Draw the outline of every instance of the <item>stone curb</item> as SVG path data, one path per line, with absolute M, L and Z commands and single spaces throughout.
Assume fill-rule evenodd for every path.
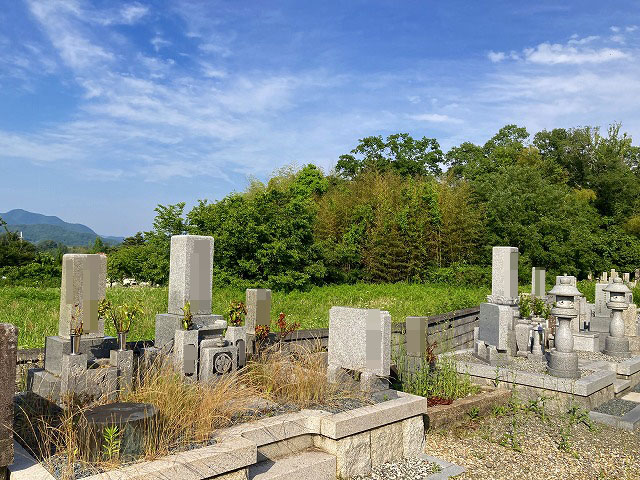
M 428 476 L 425 480 L 446 480 L 452 477 L 458 476 L 467 470 L 463 467 L 432 456 L 425 454 L 421 454 L 420 458 L 426 461 L 434 463 L 440 466 L 442 470 L 441 471 Z
M 630 431 L 640 430 L 640 404 L 623 416 L 616 416 L 594 411 L 589 411 L 589 417 L 595 422 Z

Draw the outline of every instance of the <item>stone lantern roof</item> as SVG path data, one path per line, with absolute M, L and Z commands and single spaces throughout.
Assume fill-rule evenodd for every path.
M 575 286 L 571 285 L 571 279 L 568 277 L 560 277 L 559 282 L 549 292 L 550 295 L 555 295 L 557 300 L 556 305 L 551 309 L 551 314 L 557 317 L 567 317 L 572 318 L 577 317 L 578 312 L 575 308 L 573 298 L 583 295 Z M 568 302 L 561 299 L 560 297 L 568 297 L 573 299 Z

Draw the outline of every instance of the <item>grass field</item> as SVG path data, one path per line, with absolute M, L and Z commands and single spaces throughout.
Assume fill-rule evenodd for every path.
M 394 321 L 404 321 L 406 316 L 426 316 L 479 305 L 489 292 L 489 287 L 458 287 L 436 284 L 425 285 L 415 284 L 358 284 L 316 287 L 307 292 L 272 293 L 272 318 L 274 322 L 279 312 L 286 312 L 288 320 L 300 322 L 303 329 L 328 327 L 328 310 L 334 305 L 384 309 L 390 312 Z M 59 288 L 1 287 L 0 292 L 0 323 L 12 323 L 19 327 L 19 347 L 24 348 L 43 347 L 45 336 L 56 335 L 58 330 Z M 106 296 L 117 304 L 139 302 L 145 313 L 144 318 L 132 327 L 129 340 L 153 339 L 155 314 L 167 311 L 168 288 L 109 288 Z M 213 290 L 212 307 L 213 313 L 223 314 L 232 300 L 244 300 L 244 291 L 231 288 Z M 113 325 L 106 325 L 107 334 L 114 334 Z

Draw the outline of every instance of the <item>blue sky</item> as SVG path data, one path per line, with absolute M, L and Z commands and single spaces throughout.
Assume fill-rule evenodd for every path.
M 483 143 L 507 122 L 526 126 L 531 134 L 546 128 L 609 124 L 618 120 L 634 138 L 640 139 L 640 7 L 637 2 L 413 1 L 178 1 L 0 0 L 0 211 L 22 208 L 89 225 L 101 234 L 124 235 L 151 228 L 155 205 L 185 201 L 190 206 L 203 197 L 213 201 L 245 188 L 249 177 L 265 180 L 277 167 L 313 162 L 327 171 L 364 136 L 401 132 L 437 138 L 445 150 L 466 140 Z

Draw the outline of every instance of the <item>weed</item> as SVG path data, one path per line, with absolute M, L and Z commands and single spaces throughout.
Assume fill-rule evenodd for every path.
M 431 369 L 431 364 L 424 360 L 420 368 L 404 386 L 406 392 L 429 398 L 447 399 L 452 400 L 458 398 L 462 398 L 479 391 L 479 387 L 472 384 L 468 374 L 458 374 L 455 361 L 451 356 L 441 356 L 436 363 L 435 368 Z
M 511 420 L 511 427 L 508 431 L 504 433 L 499 443 L 501 445 L 512 449 L 517 452 L 522 452 L 522 447 L 518 438 L 518 425 L 517 416 L 514 415 Z
M 467 414 L 471 420 L 475 420 L 479 419 L 480 413 L 480 411 L 478 407 L 472 407 Z
M 121 432 L 117 425 L 114 425 L 109 427 L 105 427 L 103 433 L 103 439 L 102 450 L 105 461 L 111 462 L 118 459 L 120 455 L 121 439 Z

